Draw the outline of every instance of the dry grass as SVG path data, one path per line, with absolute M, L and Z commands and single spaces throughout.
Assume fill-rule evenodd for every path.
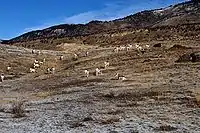
M 86 86 L 90 84 L 90 85 L 93 84 L 100 82 L 104 82 L 104 80 L 102 79 L 88 79 L 84 80 L 86 79 L 80 80 L 82 79 L 77 79 L 75 80 L 71 80 L 67 82 L 63 83 L 60 84 L 52 88 L 52 89 L 61 88 L 69 87 L 76 86 Z
M 46 98 L 53 95 L 55 92 L 51 91 L 47 91 L 43 92 L 39 92 L 35 94 L 33 94 L 37 97 L 42 98 Z
M 167 132 L 174 131 L 178 128 L 173 127 L 169 125 L 165 125 L 161 126 L 157 128 L 153 129 L 156 131 L 160 131 L 158 132 L 165 131 Z
M 82 120 L 83 122 L 94 121 L 92 117 L 88 116 L 89 117 L 86 117 Z
M 110 109 L 112 110 L 108 110 L 108 111 L 104 113 L 107 114 L 112 115 L 116 115 L 124 113 L 124 111 L 123 110 L 115 109 L 117 110 Z
M 83 123 L 82 123 L 79 121 L 75 122 L 73 122 L 71 123 L 70 128 L 74 128 L 83 127 L 84 126 Z
M 197 88 L 194 92 L 196 103 L 200 108 L 200 90 L 198 89 Z
M 61 43 L 61 44 L 56 46 L 56 49 L 62 51 L 66 51 L 70 53 L 73 53 L 77 51 L 77 50 L 82 51 L 84 51 L 90 48 L 92 48 L 92 46 L 88 46 L 83 44 L 77 43 Z
M 196 98 L 198 106 L 200 106 L 200 94 L 196 96 Z
M 115 116 L 109 118 L 105 118 L 100 121 L 102 122 L 100 123 L 107 125 L 108 124 L 112 124 L 116 122 L 119 122 L 121 120 L 117 117 L 113 117 Z
M 135 107 L 139 106 L 137 102 L 135 101 L 133 102 L 123 103 L 119 103 L 115 106 L 119 107 L 123 107 L 121 108 L 126 107 Z
M 0 107 L 0 112 L 5 112 L 5 109 L 2 107 Z
M 136 92 L 132 91 L 128 92 L 127 90 L 127 92 L 123 92 L 119 93 L 119 92 L 115 94 L 113 91 L 111 91 L 107 94 L 103 94 L 100 96 L 98 97 L 100 97 L 112 100 L 127 100 L 136 101 L 141 100 L 145 97 L 147 97 L 155 99 L 160 95 L 161 95 L 161 93 L 156 91 L 140 92 Z M 137 104 L 132 103 L 134 104 L 130 104 L 130 106 L 135 105 Z

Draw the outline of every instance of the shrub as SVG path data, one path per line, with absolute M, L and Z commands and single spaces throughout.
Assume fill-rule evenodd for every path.
M 14 102 L 12 106 L 11 113 L 15 115 L 13 117 L 15 118 L 19 118 L 27 116 L 25 114 L 24 106 L 24 102 L 20 101 L 16 101 L 18 102 Z

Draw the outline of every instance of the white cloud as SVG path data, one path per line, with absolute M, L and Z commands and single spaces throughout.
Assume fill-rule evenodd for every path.
M 40 25 L 42 26 L 37 26 L 33 27 L 25 28 L 23 32 L 25 33 L 31 31 L 39 30 L 44 29 L 50 26 L 51 25 Z
M 126 0 L 127 1 L 122 0 L 118 0 L 118 1 L 111 3 L 105 3 L 105 8 L 98 10 L 90 11 L 74 15 L 74 16 L 69 17 L 65 18 L 64 23 L 76 24 L 81 23 L 86 23 L 93 20 L 102 20 L 107 21 L 124 17 L 140 11 L 158 8 L 165 7 L 168 5 L 173 4 L 180 2 L 182 2 L 185 0 L 171 0 L 167 1 L 163 0 Z
M 97 10 L 85 12 L 83 13 L 77 14 L 73 16 L 65 18 L 64 22 L 67 23 L 72 24 L 84 23 L 88 23 L 89 21 L 96 20 L 102 20 L 107 21 L 122 17 L 123 17 L 129 14 L 133 13 L 133 6 L 130 6 L 124 5 L 124 2 L 117 2 L 115 3 L 107 3 L 105 4 L 105 8 L 101 9 L 102 10 Z
M 27 28 L 24 29 L 23 32 L 24 33 L 35 30 L 39 30 L 50 27 L 51 26 L 65 23 L 72 24 L 84 24 L 89 22 L 93 20 L 103 20 L 107 21 L 112 20 L 114 19 L 123 17 L 130 14 L 134 12 L 134 8 L 136 11 L 141 10 L 143 10 L 136 7 L 133 5 L 135 2 L 133 2 L 134 0 L 127 0 L 126 2 L 122 1 L 119 1 L 111 3 L 105 3 L 105 8 L 101 9 L 102 10 L 97 10 L 89 11 L 74 15 L 69 17 L 63 18 L 64 19 L 56 22 L 47 23 L 37 26 L 35 26 Z M 134 3 L 131 5 L 129 5 L 130 2 L 132 2 Z

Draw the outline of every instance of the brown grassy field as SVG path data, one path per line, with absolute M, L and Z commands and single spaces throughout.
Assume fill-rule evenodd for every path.
M 56 50 L 43 50 L 41 55 L 32 54 L 31 49 L 27 49 L 20 47 L 0 45 L 1 49 L 0 52 L 1 56 L 0 61 L 0 71 L 4 73 L 6 78 L 4 82 L 0 84 L 0 103 L 1 107 L 0 116 L 0 129 L 5 132 L 10 132 L 14 131 L 19 132 L 37 132 L 47 130 L 51 132 L 115 132 L 159 132 L 163 131 L 182 132 L 198 132 L 200 119 L 198 115 L 200 97 L 199 93 L 200 67 L 198 62 L 193 63 L 189 61 L 183 62 L 175 62 L 184 54 L 200 50 L 199 44 L 199 40 L 176 41 L 166 40 L 164 41 L 155 41 L 143 42 L 137 43 L 143 46 L 150 43 L 150 49 L 145 51 L 143 54 L 139 52 L 134 48 L 129 51 L 121 51 L 118 53 L 113 52 L 115 45 L 103 46 L 74 43 L 64 44 L 57 45 Z M 8 112 L 12 108 L 11 104 L 17 101 L 24 101 L 24 111 L 26 115 L 20 119 L 14 118 L 13 114 Z M 35 59 L 41 60 L 46 57 L 46 61 L 41 67 L 37 69 L 37 73 L 29 73 L 29 69 L 32 65 Z M 115 79 L 116 72 L 122 74 L 128 79 L 124 81 Z M 46 74 L 47 67 L 56 67 L 55 74 Z M 101 69 L 103 74 L 99 76 L 95 76 L 95 70 L 97 67 Z M 110 66 L 106 69 L 104 69 L 104 61 L 110 61 Z M 85 68 L 90 71 L 90 75 L 88 79 L 84 73 Z M 12 68 L 8 73 L 5 69 L 9 64 Z M 78 54 L 78 60 L 73 59 L 74 52 Z M 153 47 L 157 43 L 162 43 L 161 47 Z M 64 60 L 59 60 L 59 55 L 64 55 Z M 85 51 L 89 51 L 89 56 L 85 56 Z M 175 45 L 180 45 L 186 47 L 172 47 Z

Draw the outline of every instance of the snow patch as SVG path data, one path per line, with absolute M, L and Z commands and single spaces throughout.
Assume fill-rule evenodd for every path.
M 155 14 L 163 15 L 163 11 L 165 10 L 162 9 L 158 9 L 152 12 Z

